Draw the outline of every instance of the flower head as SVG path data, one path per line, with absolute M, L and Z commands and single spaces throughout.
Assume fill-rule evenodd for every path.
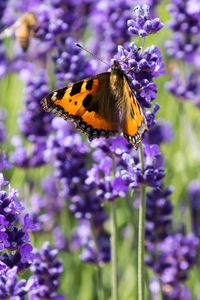
M 31 299 L 43 298 L 56 299 L 61 295 L 58 294 L 59 282 L 59 278 L 63 270 L 62 264 L 61 260 L 57 258 L 58 251 L 51 248 L 50 244 L 46 241 L 41 249 L 42 250 L 35 251 L 35 258 L 31 266 L 31 270 L 35 277 L 38 282 L 38 286 L 30 292 Z
M 143 6 L 139 6 L 139 5 L 134 8 L 134 18 L 130 20 L 128 20 L 128 31 L 132 34 L 137 35 L 143 37 L 145 37 L 153 33 L 155 33 L 159 31 L 163 26 L 163 24 L 161 23 L 159 18 L 151 18 L 150 16 L 149 5 L 148 7 L 145 3 Z

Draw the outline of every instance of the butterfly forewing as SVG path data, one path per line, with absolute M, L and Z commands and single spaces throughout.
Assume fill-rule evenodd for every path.
M 66 119 L 71 119 L 80 130 L 87 134 L 90 140 L 96 137 L 106 137 L 116 135 L 118 131 L 119 122 L 118 117 L 117 110 L 111 90 L 109 88 L 110 73 L 109 72 L 103 73 L 76 83 L 70 86 L 54 91 L 41 101 L 44 110 L 54 113 Z M 110 110 L 111 106 L 113 110 Z

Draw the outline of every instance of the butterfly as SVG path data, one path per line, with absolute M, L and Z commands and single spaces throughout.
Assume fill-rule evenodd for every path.
M 2 32 L 0 36 L 3 38 L 5 37 L 9 37 L 13 35 L 14 35 L 16 39 L 20 45 L 23 51 L 26 52 L 28 49 L 30 41 L 31 36 L 34 35 L 37 25 L 37 19 L 34 13 L 30 12 L 26 12 L 28 13 L 24 13 L 21 17 L 20 16 L 17 20 L 13 25 L 7 28 Z
M 142 109 L 136 98 L 130 88 L 127 76 L 121 67 L 119 61 L 114 60 L 110 72 L 101 73 L 73 84 L 54 91 L 42 99 L 41 103 L 44 110 L 55 114 L 67 120 L 72 120 L 77 128 L 87 135 L 90 141 L 96 138 L 103 137 L 110 137 L 118 135 L 122 132 L 124 137 L 137 149 L 140 142 L 141 142 L 143 134 L 147 129 L 147 122 Z

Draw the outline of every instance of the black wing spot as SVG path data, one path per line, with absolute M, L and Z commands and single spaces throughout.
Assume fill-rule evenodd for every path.
M 97 113 L 98 113 L 99 109 L 98 103 L 96 102 L 90 106 L 87 110 L 90 112 L 93 111 Z
M 93 97 L 89 94 L 90 95 L 87 95 L 83 101 L 83 106 L 88 110 L 86 111 L 92 112 L 90 111 L 98 112 L 98 103 L 96 102 L 92 103 L 92 101 Z
M 72 102 L 72 99 L 69 99 L 69 102 Z
M 74 104 L 77 105 L 77 101 L 75 101 Z
M 89 94 L 88 94 L 83 101 L 83 106 L 87 109 L 89 105 L 90 105 L 92 100 L 92 96 Z
M 67 87 L 60 89 L 56 91 L 56 98 L 59 100 L 63 98 L 67 89 Z
M 78 82 L 74 84 L 73 83 L 72 89 L 70 93 L 70 96 L 76 95 L 76 94 L 80 93 L 81 89 L 82 86 L 84 81 L 79 81 L 81 82 Z
M 86 86 L 86 90 L 92 90 L 93 83 L 93 79 L 92 79 L 88 81 L 87 80 Z

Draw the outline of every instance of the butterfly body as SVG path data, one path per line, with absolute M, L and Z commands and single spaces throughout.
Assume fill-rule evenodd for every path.
M 141 108 L 130 88 L 128 82 L 128 78 L 121 68 L 118 61 L 114 61 L 110 72 L 105 72 L 76 83 L 70 86 L 55 91 L 51 93 L 44 98 L 41 103 L 45 111 L 54 113 L 66 119 L 71 119 L 75 124 L 77 128 L 88 135 L 89 140 L 100 137 L 109 137 L 119 135 L 122 131 L 125 138 L 136 148 L 141 140 L 143 132 L 147 129 L 146 120 Z

